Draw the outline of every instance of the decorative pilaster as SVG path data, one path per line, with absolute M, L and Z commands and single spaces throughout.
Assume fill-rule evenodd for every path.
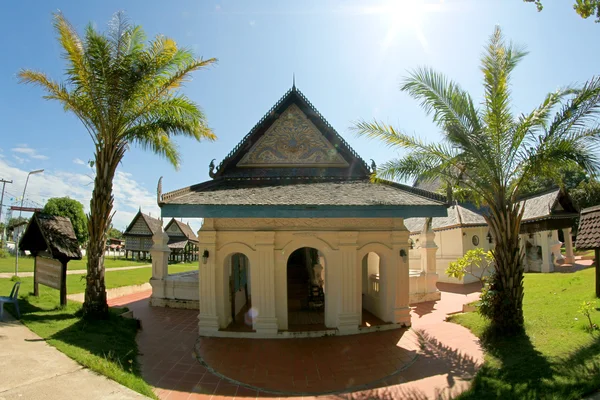
M 198 233 L 199 245 L 199 308 L 198 325 L 200 335 L 207 334 L 218 331 L 219 327 L 217 312 L 216 285 L 216 237 L 217 235 L 215 231 L 204 231 L 200 230 Z M 209 254 L 205 264 L 202 255 L 206 250 Z
M 257 262 L 250 267 L 252 286 L 252 303 L 253 307 L 257 312 L 257 316 L 253 323 L 253 328 L 260 334 L 273 335 L 277 333 L 278 329 L 275 304 L 275 267 L 274 244 L 275 232 L 257 232 L 255 235 L 255 241 L 257 253 Z
M 170 250 L 168 246 L 169 236 L 161 229 L 153 235 L 153 245 L 150 250 L 152 258 L 152 279 L 157 280 L 163 280 L 168 274 L 168 259 L 170 254 Z
M 393 323 L 410 326 L 411 322 L 409 302 L 410 297 L 409 264 L 408 231 L 394 231 L 392 234 L 392 242 L 393 250 L 391 255 L 391 259 L 390 280 L 389 278 L 392 305 L 390 318 Z
M 337 327 L 341 333 L 346 333 L 357 332 L 358 328 L 361 323 L 361 302 L 360 271 L 357 261 L 357 246 L 358 232 L 339 232 L 339 249 L 341 257 L 339 270 L 340 290 L 339 307 L 337 323 Z
M 150 302 L 151 306 L 161 306 L 163 301 L 167 297 L 166 293 L 167 289 L 165 280 L 168 274 L 168 260 L 170 253 L 168 246 L 169 236 L 161 229 L 152 236 L 153 244 L 150 250 L 152 258 L 152 276 L 150 280 L 152 291 Z
M 554 272 L 554 267 L 552 249 L 552 231 L 543 231 L 539 233 L 540 237 L 540 243 L 542 251 L 542 259 L 541 272 L 545 273 Z
M 438 291 L 436 285 L 438 280 L 436 254 L 438 247 L 435 242 L 435 234 L 432 228 L 432 218 L 427 218 L 422 230 L 420 238 L 421 266 L 421 270 L 426 273 L 427 285 L 427 293 L 434 293 Z
M 569 264 L 573 264 L 575 262 L 573 250 L 573 245 L 571 232 L 572 228 L 565 228 L 563 229 L 565 248 L 566 252 L 564 261 Z

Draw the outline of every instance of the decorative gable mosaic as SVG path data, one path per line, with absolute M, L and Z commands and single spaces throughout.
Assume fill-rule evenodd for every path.
M 335 148 L 322 134 L 317 128 L 300 109 L 296 104 L 291 104 L 249 151 L 244 156 L 236 166 L 243 167 L 297 167 L 301 166 L 336 167 L 347 167 L 348 164 Z

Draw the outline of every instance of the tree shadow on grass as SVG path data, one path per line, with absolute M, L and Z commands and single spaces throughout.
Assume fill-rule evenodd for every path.
M 592 343 L 579 349 L 567 357 L 559 358 L 552 358 L 544 355 L 535 349 L 528 336 L 523 333 L 514 336 L 502 337 L 495 336 L 489 331 L 483 335 L 482 343 L 487 353 L 499 360 L 499 366 L 494 363 L 488 362 L 481 368 L 473 381 L 471 389 L 459 397 L 463 399 L 578 399 L 584 395 L 598 389 L 600 385 L 600 338 L 596 338 Z

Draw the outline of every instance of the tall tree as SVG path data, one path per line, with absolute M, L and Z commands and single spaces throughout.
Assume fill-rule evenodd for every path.
M 545 176 L 552 176 L 557 167 L 568 162 L 576 162 L 588 172 L 595 173 L 598 167 L 600 130 L 597 125 L 591 126 L 600 110 L 600 79 L 592 79 L 581 90 L 563 90 L 548 94 L 539 106 L 527 114 L 513 115 L 511 105 L 510 75 L 526 54 L 522 48 L 509 43 L 503 38 L 500 28 L 496 27 L 486 46 L 481 60 L 484 88 L 483 103 L 477 108 L 471 96 L 456 83 L 429 68 L 416 69 L 403 83 L 401 89 L 418 101 L 441 130 L 443 140 L 438 143 L 427 143 L 418 137 L 408 135 L 393 127 L 377 121 L 372 122 L 360 121 L 354 126 L 358 134 L 377 139 L 389 146 L 410 151 L 405 157 L 389 161 L 377 168 L 377 179 L 406 179 L 410 178 L 431 179 L 441 176 L 453 183 L 459 170 L 461 176 L 460 189 L 469 192 L 469 196 L 489 210 L 484 216 L 489 225 L 494 244 L 493 250 L 496 268 L 486 300 L 489 305 L 487 315 L 496 329 L 508 331 L 520 330 L 523 325 L 523 275 L 522 256 L 519 245 L 519 232 L 524 209 L 518 201 L 522 189 L 530 180 Z
M 66 81 L 58 83 L 42 73 L 31 70 L 19 71 L 20 82 L 41 86 L 46 92 L 46 99 L 59 101 L 66 111 L 74 113 L 82 122 L 94 144 L 95 152 L 94 158 L 95 176 L 88 220 L 89 243 L 87 249 L 88 258 L 85 297 L 83 308 L 85 316 L 106 317 L 108 311 L 104 278 L 104 249 L 107 231 L 111 225 L 113 204 L 113 179 L 118 165 L 131 145 L 137 145 L 164 157 L 177 168 L 180 162 L 179 152 L 172 139 L 176 136 L 215 140 L 200 107 L 180 92 L 181 85 L 190 78 L 192 72 L 213 64 L 217 60 L 196 58 L 190 51 L 178 47 L 174 40 L 160 35 L 146 44 L 146 37 L 141 27 L 131 25 L 120 12 L 112 18 L 107 33 L 100 33 L 90 24 L 81 38 L 62 14 L 54 14 L 54 25 L 66 64 Z
M 89 236 L 87 228 L 87 220 L 83 206 L 79 201 L 66 197 L 62 197 L 58 198 L 50 198 L 45 205 L 42 211 L 47 214 L 58 216 L 68 217 L 71 221 L 79 244 L 82 245 L 86 243 Z
M 575 0 L 573 6 L 574 11 L 583 18 L 586 19 L 593 15 L 597 17 L 596 22 L 600 22 L 600 0 Z M 539 12 L 543 10 L 543 5 L 542 0 L 523 0 L 526 2 L 535 3 Z

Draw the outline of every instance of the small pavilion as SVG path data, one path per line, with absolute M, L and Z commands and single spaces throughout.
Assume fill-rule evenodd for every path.
M 152 236 L 161 230 L 162 226 L 162 221 L 147 214 L 142 213 L 141 209 L 140 209 L 124 232 L 123 237 L 125 241 L 125 257 L 127 258 L 131 253 L 131 257 L 137 256 L 137 259 L 146 259 L 152 246 Z
M 183 262 L 198 261 L 198 239 L 189 225 L 172 218 L 164 229 L 169 237 L 168 247 L 171 249 L 170 262 Z
M 409 289 L 409 233 L 404 224 L 404 218 L 446 216 L 445 196 L 391 182 L 371 183 L 370 177 L 376 168 L 375 164 L 367 165 L 294 85 L 263 117 L 217 167 L 212 161 L 209 168 L 211 180 L 163 194 L 161 181 L 158 188 L 158 201 L 163 217 L 204 219 L 198 234 L 200 262 L 196 279 L 199 311 L 199 331 L 201 335 L 261 337 L 296 336 L 307 332 L 313 335 L 349 334 L 378 329 L 410 326 Z M 152 288 L 164 288 L 167 280 L 168 237 L 161 231 L 154 236 Z M 152 304 L 163 304 L 170 289 L 153 292 Z M 430 275 L 435 293 L 435 256 L 424 274 Z

